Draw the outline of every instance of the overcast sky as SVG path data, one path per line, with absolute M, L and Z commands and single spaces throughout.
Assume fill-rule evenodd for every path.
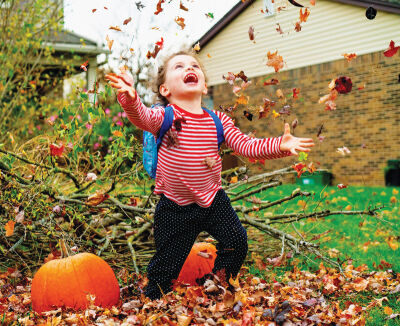
M 107 46 L 106 36 L 115 41 L 112 48 L 114 56 L 124 50 L 150 44 L 159 41 L 163 36 L 165 49 L 170 49 L 185 43 L 196 41 L 240 0 L 167 0 L 162 5 L 163 11 L 157 15 L 154 15 L 158 0 L 140 0 L 145 7 L 138 11 L 136 4 L 140 1 L 134 0 L 64 0 L 65 28 Z M 175 23 L 174 17 L 184 17 L 186 26 L 183 30 Z M 110 30 L 109 26 L 117 26 L 121 28 L 122 32 Z M 133 18 L 129 24 L 123 25 L 124 19 Z M 187 11 L 180 9 L 180 2 L 190 10 Z M 205 16 L 209 13 L 213 14 L 215 19 Z M 140 26 L 139 31 L 135 32 L 137 26 Z M 91 9 L 97 9 L 94 13 Z

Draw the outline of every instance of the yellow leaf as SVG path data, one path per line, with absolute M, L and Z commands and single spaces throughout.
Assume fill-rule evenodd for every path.
M 239 286 L 239 275 L 235 278 L 237 279 L 234 279 L 231 277 L 230 276 L 229 283 L 236 288 L 240 287 Z
M 274 109 L 272 113 L 273 113 L 273 115 L 274 119 L 275 118 L 280 116 L 279 112 L 278 114 Z
M 391 249 L 395 251 L 399 248 L 399 244 L 395 237 L 388 237 L 386 240 L 387 243 Z
M 14 231 L 15 221 L 10 220 L 5 224 L 6 236 L 8 237 L 13 235 Z
M 302 207 L 303 211 L 304 210 L 307 204 L 304 200 L 299 200 L 297 203 L 298 206 Z
M 393 188 L 392 193 L 393 195 L 397 195 L 399 192 L 397 189 Z
M 395 202 L 396 204 L 397 200 L 395 196 L 393 196 L 390 198 L 390 202 L 394 204 Z
M 117 130 L 116 130 L 112 132 L 113 135 L 117 137 L 122 137 L 123 135 L 121 131 Z
M 387 306 L 385 306 L 384 309 L 384 313 L 388 315 L 391 315 L 393 312 L 392 308 L 391 308 Z
M 238 181 L 238 177 L 237 176 L 233 176 L 232 178 L 231 176 L 230 183 L 236 183 Z
M 248 97 L 243 95 L 241 95 L 236 101 L 237 104 L 241 104 L 246 105 L 248 102 Z
M 347 205 L 345 208 L 345 210 L 351 210 L 352 208 L 352 206 L 351 205 Z

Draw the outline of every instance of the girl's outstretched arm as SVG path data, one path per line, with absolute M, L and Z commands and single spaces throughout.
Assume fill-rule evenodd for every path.
M 223 124 L 225 141 L 228 147 L 232 148 L 234 151 L 242 156 L 253 159 L 274 159 L 293 155 L 297 155 L 296 150 L 303 151 L 310 151 L 309 147 L 313 146 L 312 138 L 310 142 L 308 139 L 294 137 L 290 133 L 290 127 L 287 131 L 286 128 L 283 136 L 266 138 L 252 138 L 242 133 L 234 124 L 231 118 L 229 118 L 226 114 L 216 111 L 217 114 L 220 118 Z
M 124 73 L 119 75 L 112 73 L 105 76 L 111 86 L 116 89 L 118 93 L 117 98 L 119 103 L 126 113 L 129 120 L 140 129 L 149 131 L 155 135 L 157 134 L 161 126 L 164 116 L 165 111 L 162 107 L 155 109 L 146 107 L 141 101 L 136 91 L 133 87 L 133 79 L 128 74 Z

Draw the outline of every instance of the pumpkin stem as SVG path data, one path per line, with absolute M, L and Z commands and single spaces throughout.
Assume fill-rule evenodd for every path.
M 66 243 L 64 239 L 60 239 L 59 242 L 60 247 L 61 251 L 61 255 L 63 259 L 64 258 L 68 257 L 72 255 L 71 251 L 69 247 Z

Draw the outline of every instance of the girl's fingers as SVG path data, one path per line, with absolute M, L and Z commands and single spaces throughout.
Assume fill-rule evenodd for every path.
M 119 79 L 117 75 L 112 73 L 105 75 L 105 79 L 115 82 L 118 82 L 118 78 Z
M 130 86 L 132 86 L 133 82 L 132 78 L 128 75 L 124 73 L 125 74 L 121 74 L 119 77 L 124 83 Z
M 121 86 L 118 84 L 113 82 L 109 82 L 110 85 L 114 88 L 121 89 Z

